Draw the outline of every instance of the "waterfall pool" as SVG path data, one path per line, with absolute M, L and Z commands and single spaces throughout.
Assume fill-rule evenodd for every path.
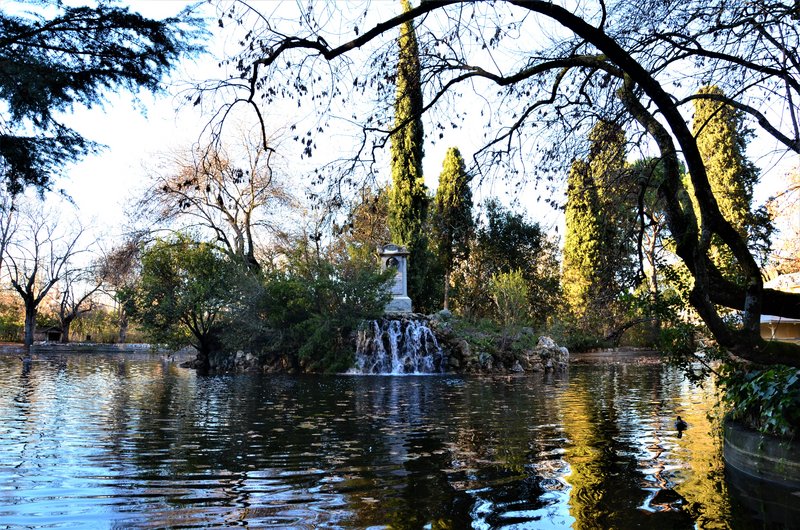
M 791 528 L 799 518 L 797 512 L 769 509 L 767 500 L 794 493 L 781 490 L 762 490 L 760 502 L 740 492 L 727 474 L 720 455 L 719 422 L 712 381 L 699 388 L 686 382 L 678 371 L 655 364 L 572 365 L 566 373 L 491 378 L 439 377 L 394 377 L 235 375 L 202 377 L 171 362 L 143 354 L 63 354 L 38 356 L 26 367 L 16 355 L 0 354 L 0 528 L 194 528 L 247 526 L 261 528 L 545 529 L 550 528 Z M 676 414 L 690 424 L 680 437 L 674 428 Z

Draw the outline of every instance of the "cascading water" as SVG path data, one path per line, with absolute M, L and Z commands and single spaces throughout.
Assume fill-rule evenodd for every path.
M 368 322 L 358 331 L 355 373 L 362 374 L 428 374 L 444 372 L 444 355 L 433 332 L 420 320 L 385 318 Z

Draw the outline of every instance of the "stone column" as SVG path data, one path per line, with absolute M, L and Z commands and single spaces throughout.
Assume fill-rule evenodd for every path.
M 382 271 L 388 268 L 396 269 L 394 281 L 390 286 L 390 291 L 392 295 L 392 299 L 388 302 L 385 308 L 385 312 L 389 313 L 402 312 L 412 312 L 412 303 L 407 292 L 407 270 L 408 262 L 407 258 L 409 254 L 405 248 L 394 244 L 388 244 L 383 246 L 379 250 L 379 254 Z

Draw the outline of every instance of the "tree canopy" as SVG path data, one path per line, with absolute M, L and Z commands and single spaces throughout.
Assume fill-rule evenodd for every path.
M 210 364 L 209 355 L 218 348 L 226 321 L 227 312 L 236 295 L 235 289 L 240 272 L 236 265 L 226 258 L 210 244 L 194 242 L 183 234 L 172 240 L 159 240 L 144 250 L 142 257 L 142 271 L 133 302 L 135 316 L 156 342 L 178 348 L 190 343 L 197 349 L 197 367 L 202 371 L 208 371 Z
M 165 156 L 160 168 L 152 168 L 150 177 L 151 185 L 138 204 L 138 213 L 146 224 L 172 228 L 191 227 L 202 230 L 226 255 L 255 269 L 260 269 L 262 256 L 257 255 L 258 240 L 277 230 L 277 219 L 294 200 L 284 181 L 283 175 L 276 171 L 270 161 L 273 150 L 265 149 L 245 132 L 241 132 L 238 142 L 227 149 L 221 143 Z
M 633 254 L 631 232 L 636 202 L 631 200 L 631 183 L 625 172 L 625 134 L 617 125 L 600 120 L 593 128 L 589 136 L 590 146 L 586 160 L 580 159 L 574 161 L 570 170 L 567 183 L 566 224 L 562 279 L 565 298 L 575 316 L 581 320 L 590 315 L 595 322 L 604 321 L 606 326 L 614 324 L 608 320 L 609 311 L 618 297 L 630 284 Z
M 298 23 L 262 24 L 251 35 L 236 60 L 244 80 L 240 100 L 252 104 L 280 93 L 281 86 L 300 80 L 336 87 L 321 107 L 336 98 L 363 98 L 368 89 L 377 101 L 385 101 L 393 70 L 389 43 L 399 27 L 412 21 L 419 44 L 425 103 L 420 111 L 436 126 L 459 126 L 467 114 L 482 113 L 487 130 L 486 146 L 476 154 L 477 169 L 522 177 L 528 163 L 537 162 L 540 178 L 554 178 L 574 156 L 562 156 L 586 146 L 580 140 L 598 117 L 621 126 L 640 148 L 663 160 L 663 177 L 656 190 L 677 253 L 695 279 L 689 301 L 723 348 L 754 361 L 800 364 L 796 352 L 774 352 L 759 337 L 759 317 L 762 312 L 800 318 L 800 295 L 764 289 L 760 268 L 745 239 L 721 213 L 697 141 L 688 124 L 693 99 L 721 100 L 747 115 L 751 123 L 783 149 L 800 153 L 800 110 L 794 102 L 800 98 L 798 7 L 795 2 L 730 3 L 719 0 L 662 0 L 591 2 L 570 9 L 545 0 L 481 3 L 454 1 L 425 2 L 399 13 L 323 8 L 311 6 Z M 362 121 L 365 143 L 379 147 L 386 137 L 400 134 L 386 117 L 387 105 L 378 104 Z M 708 238 L 714 234 L 730 251 L 742 272 L 742 284 L 727 280 L 708 255 Z M 481 108 L 460 109 L 456 103 L 466 91 L 477 93 Z M 303 82 L 303 89 L 289 95 L 302 103 L 320 94 Z M 726 321 L 719 305 L 741 310 L 741 324 Z M 723 94 L 697 94 L 698 87 L 717 85 Z M 682 181 L 682 163 L 691 177 L 692 190 Z M 373 152 L 357 144 L 354 157 Z M 690 193 L 702 214 L 695 216 Z M 352 36 L 340 30 L 353 27 Z
M 163 79 L 182 56 L 196 52 L 197 29 L 190 17 L 172 18 L 159 21 L 146 18 L 125 8 L 102 3 L 93 7 L 71 7 L 61 3 L 24 0 L 6 4 L 0 14 L 0 147 L 0 177 L 13 194 L 20 191 L 28 184 L 46 189 L 65 163 L 78 160 L 99 146 L 65 124 L 60 114 L 80 105 L 90 108 L 102 104 L 107 93 L 120 90 L 136 93 L 140 88 L 157 92 Z

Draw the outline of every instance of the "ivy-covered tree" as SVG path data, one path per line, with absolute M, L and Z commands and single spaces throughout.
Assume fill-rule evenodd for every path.
M 197 351 L 195 366 L 200 372 L 208 372 L 211 366 L 210 357 L 222 349 L 221 338 L 226 325 L 226 313 L 233 304 L 240 274 L 239 267 L 228 259 L 211 244 L 195 242 L 183 234 L 171 240 L 158 240 L 142 252 L 142 269 L 134 299 L 133 318 L 138 321 L 154 343 L 166 344 L 176 349 L 191 344 Z
M 162 80 L 180 58 L 197 50 L 193 43 L 196 33 L 185 23 L 194 23 L 189 17 L 171 18 L 160 21 L 148 19 L 123 7 L 101 3 L 95 6 L 72 7 L 60 2 L 22 1 L 5 2 L 0 15 L 0 134 L 0 177 L 12 194 L 21 191 L 27 183 L 45 189 L 68 161 L 75 161 L 96 149 L 97 145 L 63 123 L 59 114 L 70 110 L 76 105 L 91 107 L 101 104 L 107 91 L 127 90 L 134 93 L 141 88 L 153 91 L 160 90 Z
M 670 248 L 675 246 L 670 243 L 665 213 L 659 204 L 656 191 L 664 177 L 662 162 L 654 157 L 635 161 L 630 168 L 631 174 L 639 184 L 636 228 L 633 234 L 634 242 L 633 246 L 637 251 L 638 267 L 643 277 L 636 294 L 640 302 L 640 313 L 642 320 L 650 322 L 650 334 L 645 340 L 653 345 L 659 338 L 664 317 L 671 319 L 674 313 L 671 309 L 678 305 L 685 308 L 685 301 L 680 301 L 675 290 L 676 274 L 676 264 Z M 672 279 L 672 285 L 665 280 Z
M 438 256 L 444 266 L 444 287 L 443 308 L 449 309 L 450 276 L 456 261 L 467 256 L 469 246 L 468 243 L 474 229 L 474 222 L 472 214 L 472 193 L 470 187 L 470 178 L 465 169 L 464 161 L 458 148 L 452 147 L 446 153 L 435 198 L 435 212 L 433 217 L 435 245 Z
M 410 21 L 401 25 L 398 41 L 398 57 L 396 78 L 395 129 L 391 139 L 391 165 L 392 183 L 389 195 L 389 227 L 393 242 L 407 247 L 410 254 L 410 264 L 408 280 L 409 293 L 414 303 L 425 305 L 425 281 L 430 263 L 427 238 L 425 230 L 429 200 L 422 169 L 424 134 L 421 118 L 423 100 L 420 73 L 419 51 L 413 23 Z M 407 11 L 411 8 L 408 0 L 402 0 L 403 9 Z

